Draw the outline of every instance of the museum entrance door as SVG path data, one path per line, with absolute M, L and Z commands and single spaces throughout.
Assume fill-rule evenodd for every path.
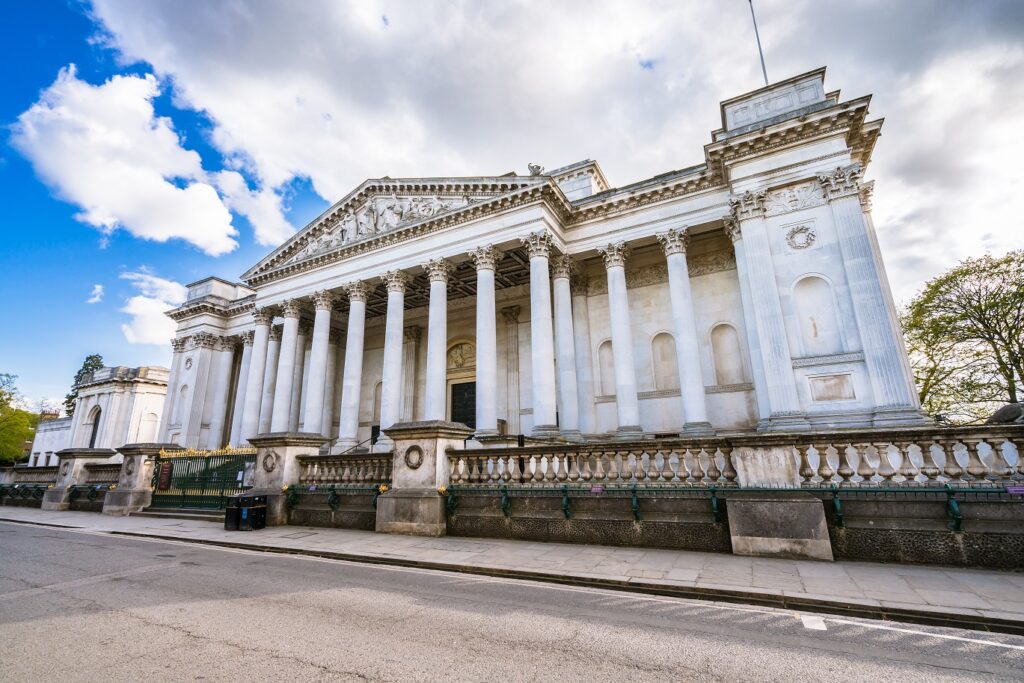
M 462 423 L 471 428 L 475 429 L 476 385 L 475 381 L 451 383 L 450 416 L 450 421 Z

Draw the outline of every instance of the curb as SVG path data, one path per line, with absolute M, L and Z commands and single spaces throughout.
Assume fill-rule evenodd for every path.
M 1024 635 L 1024 621 L 907 609 L 897 609 L 852 602 L 844 602 L 747 591 L 671 585 L 645 580 L 624 581 L 569 574 L 553 574 L 536 571 L 497 568 L 317 550 L 273 547 L 255 544 L 123 531 L 101 532 L 113 536 L 155 539 L 284 555 L 295 555 L 347 561 L 364 564 L 405 567 L 523 580 L 697 600 L 744 604 L 883 621 L 889 621 L 1017 635 Z M 0 518 L 4 522 L 64 529 L 83 529 L 78 527 Z

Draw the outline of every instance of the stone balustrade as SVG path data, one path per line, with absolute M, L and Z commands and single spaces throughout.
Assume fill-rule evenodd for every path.
M 49 484 L 54 483 L 57 479 L 59 470 L 58 466 L 49 466 L 45 467 L 14 467 L 9 476 L 9 483 L 14 484 L 23 484 L 34 483 Z
M 86 474 L 84 484 L 89 485 L 98 485 L 102 484 L 111 485 L 116 485 L 119 479 L 122 467 L 121 463 L 108 464 L 110 463 L 96 464 L 90 463 L 85 465 Z
M 819 433 L 752 435 L 698 439 L 673 439 L 587 444 L 556 444 L 518 448 L 447 450 L 451 484 L 469 486 L 549 486 L 553 484 L 676 486 L 738 486 L 734 455 L 739 449 L 781 449 L 789 452 L 793 467 L 792 486 L 919 486 L 949 483 L 953 486 L 983 486 L 1024 481 L 1024 469 L 1018 456 L 1024 445 L 1024 426 L 979 427 L 856 431 L 835 430 Z
M 305 486 L 328 484 L 348 484 L 359 485 L 389 483 L 391 481 L 392 453 L 367 454 L 321 455 L 299 456 L 297 459 L 300 465 L 299 484 Z

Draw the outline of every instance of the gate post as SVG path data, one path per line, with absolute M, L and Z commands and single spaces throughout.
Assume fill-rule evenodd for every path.
M 116 450 L 124 456 L 116 490 L 108 491 L 105 497 L 102 513 L 106 514 L 127 516 L 135 512 L 139 512 L 150 505 L 152 500 L 152 481 L 154 464 L 161 450 L 168 451 L 179 451 L 184 449 L 178 444 L 138 443 L 124 445 Z
M 111 449 L 83 448 L 71 448 L 58 451 L 59 468 L 57 478 L 53 487 L 45 492 L 40 509 L 61 511 L 70 509 L 70 494 L 73 486 L 83 483 L 86 477 L 85 464 L 89 462 L 106 461 L 116 456 L 117 452 Z
M 267 497 L 267 526 L 286 525 L 288 521 L 287 496 L 283 488 L 299 484 L 301 470 L 297 457 L 301 455 L 317 455 L 322 444 L 330 440 L 318 433 L 297 432 L 266 433 L 249 439 L 249 443 L 257 449 L 253 487 L 247 494 L 262 495 Z
M 448 459 L 446 452 L 448 448 L 463 449 L 465 440 L 473 435 L 473 431 L 464 424 L 438 420 L 396 424 L 385 431 L 394 443 L 392 475 L 392 489 L 377 498 L 376 532 L 434 536 L 446 535 L 447 516 L 444 499 L 436 489 L 449 483 Z

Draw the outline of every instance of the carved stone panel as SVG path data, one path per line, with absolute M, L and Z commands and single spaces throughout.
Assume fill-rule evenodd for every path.
M 823 205 L 826 201 L 821 184 L 815 181 L 811 181 L 769 191 L 766 196 L 764 206 L 766 216 L 771 216 L 783 214 L 799 210 Z

